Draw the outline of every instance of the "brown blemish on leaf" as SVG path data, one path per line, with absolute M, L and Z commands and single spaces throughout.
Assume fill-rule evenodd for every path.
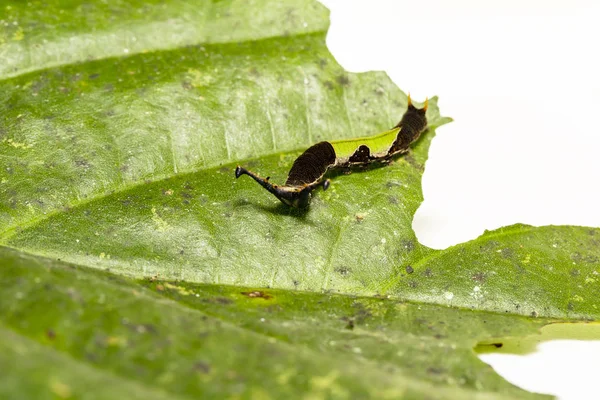
M 340 266 L 342 267 L 338 267 L 333 270 L 343 276 L 348 276 L 351 272 L 351 268 L 344 266 Z
M 336 77 L 336 81 L 339 85 L 344 86 L 348 86 L 350 85 L 350 81 L 348 77 L 348 76 L 342 74 Z
M 46 332 L 46 337 L 50 340 L 54 340 L 56 338 L 56 334 L 54 330 L 52 329 L 48 329 Z
M 413 267 L 411 265 L 407 265 L 405 269 L 408 274 L 412 274 L 414 271 Z
M 199 361 L 195 363 L 193 367 L 194 370 L 201 373 L 206 374 L 210 373 L 211 369 L 211 368 L 210 364 L 204 361 Z
M 414 240 L 406 239 L 401 241 L 401 247 L 403 247 L 406 251 L 410 252 L 414 250 L 415 246 Z
M 228 305 L 233 303 L 233 300 L 230 299 L 225 297 L 212 297 L 208 298 L 203 298 L 202 301 L 208 303 L 215 304 Z
M 251 291 L 247 292 L 241 292 L 241 294 L 251 298 L 262 298 L 266 300 L 271 299 L 273 296 L 266 293 L 262 291 Z
M 354 319 L 352 318 L 343 318 L 347 323 L 344 329 L 353 330 L 355 325 L 354 323 Z
M 574 268 L 570 270 L 570 273 L 569 271 L 571 277 L 576 277 L 580 275 L 580 270 L 575 268 Z
M 429 374 L 438 375 L 445 373 L 446 371 L 444 368 L 440 367 L 430 367 L 426 370 Z
M 475 281 L 479 283 L 483 283 L 486 281 L 486 277 L 485 273 L 481 272 L 477 272 L 470 278 L 474 281 Z

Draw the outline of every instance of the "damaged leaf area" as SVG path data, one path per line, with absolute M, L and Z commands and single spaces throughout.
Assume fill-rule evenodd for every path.
M 422 200 L 421 179 L 435 130 L 450 120 L 440 115 L 436 97 L 429 100 L 428 129 L 406 154 L 384 167 L 371 167 L 333 176 L 328 191 L 316 191 L 308 212 L 287 208 L 250 180 L 234 180 L 234 169 L 239 162 L 281 184 L 294 160 L 305 148 L 319 141 L 371 136 L 395 126 L 407 107 L 407 97 L 382 73 L 351 74 L 339 66 L 325 46 L 329 12 L 317 2 L 256 0 L 252 2 L 228 0 L 202 3 L 145 1 L 83 2 L 82 1 L 18 2 L 0 10 L 0 54 L 7 55 L 0 66 L 0 369 L 0 398 L 298 398 L 543 398 L 511 386 L 473 354 L 477 343 L 530 335 L 551 322 L 597 320 L 600 315 L 600 234 L 599 228 L 509 226 L 440 252 L 419 244 L 410 225 Z

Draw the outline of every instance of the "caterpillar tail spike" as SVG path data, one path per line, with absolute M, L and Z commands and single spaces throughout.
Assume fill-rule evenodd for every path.
M 328 171 L 366 165 L 376 162 L 385 163 L 394 157 L 408 152 L 411 146 L 427 128 L 427 120 L 425 114 L 429 104 L 426 98 L 422 108 L 416 108 L 408 94 L 408 106 L 400 121 L 394 128 L 370 137 L 317 143 L 309 148 L 294 161 L 284 185 L 276 185 L 269 182 L 269 177 L 265 178 L 240 166 L 235 169 L 235 177 L 238 178 L 243 175 L 248 175 L 259 184 L 286 205 L 297 208 L 305 208 L 309 206 L 313 190 L 319 187 L 326 191 L 330 185 L 330 179 L 323 179 Z
M 259 175 L 240 166 L 237 166 L 235 170 L 235 176 L 238 178 L 243 175 L 248 175 L 254 180 L 280 200 L 283 203 L 289 206 L 302 209 L 307 208 L 310 203 L 313 190 L 321 186 L 323 187 L 323 190 L 327 190 L 330 185 L 330 179 L 316 181 L 309 184 L 305 184 L 300 186 L 293 186 L 287 185 L 281 186 L 273 184 L 269 181 L 269 177 L 265 178 L 260 177 Z

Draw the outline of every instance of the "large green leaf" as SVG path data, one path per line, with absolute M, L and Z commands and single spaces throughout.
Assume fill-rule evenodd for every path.
M 0 55 L 0 245 L 0 305 L 1 365 L 16 363 L 0 380 L 0 392 L 7 397 L 122 397 L 273 396 L 483 398 L 529 397 L 501 379 L 475 357 L 472 349 L 479 341 L 529 334 L 553 320 L 591 320 L 600 317 L 600 230 L 592 228 L 511 226 L 441 252 L 419 245 L 410 224 L 422 198 L 421 177 L 435 128 L 445 123 L 433 98 L 428 113 L 430 128 L 408 154 L 387 166 L 335 177 L 330 191 L 317 193 L 308 212 L 290 211 L 248 179 L 234 180 L 233 170 L 238 162 L 281 182 L 298 152 L 315 141 L 370 135 L 394 126 L 406 107 L 406 98 L 383 73 L 349 74 L 336 63 L 326 48 L 327 11 L 316 2 L 280 1 L 151 2 L 15 2 L 0 11 Z M 97 391 L 82 392 L 93 383 Z
M 4 372 L 0 378 L 0 393 L 5 398 L 81 398 L 222 398 L 230 396 L 249 398 L 384 398 L 495 399 L 538 398 L 508 384 L 477 358 L 472 349 L 479 341 L 488 341 L 500 336 L 531 334 L 550 321 L 479 312 L 469 312 L 437 306 L 412 304 L 393 300 L 273 290 L 261 291 L 246 288 L 151 281 L 132 282 L 110 275 L 1 249 L 2 278 L 0 289 L 0 366 Z

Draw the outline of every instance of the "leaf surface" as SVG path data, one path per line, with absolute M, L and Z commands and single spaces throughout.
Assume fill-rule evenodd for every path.
M 308 213 L 287 208 L 248 179 L 234 180 L 233 169 L 240 163 L 280 183 L 299 153 L 313 142 L 372 135 L 394 126 L 406 108 L 406 96 L 382 73 L 350 74 L 337 64 L 325 46 L 327 11 L 316 2 L 285 1 L 141 2 L 72 2 L 16 3 L 0 10 L 0 54 L 0 245 L 0 367 L 11 372 L 0 377 L 0 393 L 5 397 L 60 398 L 81 397 L 98 398 L 297 397 L 458 398 L 538 398 L 506 383 L 476 357 L 472 349 L 477 343 L 503 337 L 529 335 L 550 322 L 592 320 L 600 316 L 600 231 L 595 228 L 510 226 L 441 252 L 419 244 L 410 224 L 422 199 L 421 178 L 435 129 L 450 120 L 440 115 L 435 98 L 430 99 L 429 129 L 408 153 L 384 168 L 370 168 L 334 177 L 330 190 L 316 192 Z

